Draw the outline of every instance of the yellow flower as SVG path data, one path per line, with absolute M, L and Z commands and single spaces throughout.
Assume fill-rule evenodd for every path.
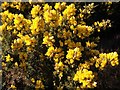
M 45 36 L 43 39 L 43 43 L 41 44 L 47 44 L 45 45 L 52 46 L 53 44 L 54 41 L 55 43 L 54 36 Z
M 82 39 L 89 36 L 91 33 L 92 32 L 95 30 L 90 26 L 82 25 L 77 25 L 76 30 L 77 28 L 78 33 L 77 34 L 78 37 Z
M 14 28 L 11 26 L 7 26 L 7 30 L 12 30 Z
M 33 20 L 32 18 L 32 23 L 30 27 L 31 31 L 32 34 L 35 35 L 40 33 L 40 31 L 44 31 L 44 21 L 42 17 L 40 17 L 36 16 Z
M 86 42 L 86 46 L 89 47 L 90 47 L 90 42 L 88 42 L 90 41 Z
M 63 62 L 60 61 L 58 64 L 56 61 L 54 69 L 59 72 L 59 71 L 63 71 L 64 70 L 64 66 Z
M 108 54 L 107 55 L 107 56 L 110 60 L 111 61 L 116 58 L 118 58 L 118 56 L 117 52 L 112 52 Z
M 75 13 L 76 9 L 74 4 L 71 4 L 68 6 L 67 7 L 63 12 L 63 16 L 68 19 L 72 16 L 76 14 Z
M 67 59 L 72 59 L 74 54 L 74 50 L 70 49 L 69 50 L 68 52 L 67 50 L 68 54 L 66 56 Z
M 6 57 L 6 62 L 13 61 L 13 57 L 12 59 L 9 53 Z
M 102 21 L 100 24 L 99 22 L 99 27 L 103 27 Z
M 45 4 L 43 8 L 45 12 L 46 11 L 48 10 L 48 11 L 52 9 L 52 6 L 50 6 L 47 4 Z
M 96 22 L 94 22 L 94 24 L 96 27 L 98 23 Z
M 73 16 L 69 19 L 68 23 L 71 25 L 75 25 L 73 26 L 77 25 L 77 21 L 76 21 L 74 16 Z
M 21 47 L 22 49 L 23 44 L 23 40 L 19 38 L 17 40 L 15 39 L 13 44 L 12 42 L 11 48 L 14 50 L 18 49 L 18 51 Z
M 14 14 L 10 13 L 9 12 L 8 17 L 11 21 L 14 17 Z
M 80 48 L 76 47 L 74 50 L 74 58 L 77 60 L 79 60 L 82 54 L 80 50 Z
M 119 63 L 118 59 L 118 55 L 117 52 L 113 52 L 109 53 L 105 54 L 107 53 L 103 53 L 99 54 L 99 58 L 94 59 L 96 60 L 96 65 L 95 63 L 96 68 L 100 68 L 102 71 L 104 69 L 108 62 L 113 66 L 120 64 Z
M 59 75 L 58 75 L 61 80 L 61 77 L 63 77 L 63 72 L 60 72 Z
M 31 11 L 32 17 L 35 18 L 35 17 L 40 11 L 41 7 L 38 5 L 35 6 L 34 5 Z
M 11 88 L 16 90 L 16 86 L 15 85 L 11 85 Z
M 65 28 L 63 31 L 63 35 L 60 37 L 64 37 L 62 38 L 66 39 L 72 36 L 72 34 L 69 29 L 67 32 Z M 70 41 L 72 40 L 67 39 Z
M 16 41 L 17 44 L 18 42 L 20 48 L 21 47 L 23 46 L 22 43 L 23 42 L 22 39 L 18 38 Z
M 41 80 L 37 80 L 36 83 L 35 89 L 37 90 L 42 89 L 44 89 L 44 86 Z
M 6 29 L 7 23 L 4 23 L 4 24 L 0 26 L 0 33 L 1 35 L 2 31 Z
M 87 41 L 86 44 L 87 47 L 89 47 L 93 48 L 97 46 L 98 45 L 93 42 L 91 42 Z
M 31 45 L 31 39 L 30 41 L 31 37 L 30 39 L 29 35 L 25 35 L 24 38 L 26 45 Z
M 50 46 L 47 51 L 45 55 L 49 57 L 52 57 L 54 53 L 55 50 L 53 46 Z
M 71 25 L 70 28 L 72 30 L 74 30 L 75 29 L 73 25 Z
M 81 87 L 84 88 L 88 88 L 95 87 L 94 83 L 95 84 L 92 80 L 94 79 L 94 77 L 93 72 L 86 69 L 81 69 L 77 71 L 73 79 L 75 81 L 79 81 L 77 82 L 82 83 Z
M 84 17 L 84 15 L 80 13 L 79 17 L 82 18 Z
M 59 60 L 58 59 L 58 58 L 54 58 L 54 60 L 57 64 Z
M 62 10 L 65 9 L 66 5 L 66 2 L 62 2 L 61 4 L 61 8 Z
M 73 64 L 74 62 L 74 60 L 72 59 L 70 59 L 70 63 L 68 64 Z
M 60 14 L 59 13 L 59 18 L 56 23 L 56 24 L 61 26 L 63 20 L 63 16 Z
M 78 81 L 79 79 L 79 77 L 76 73 L 73 79 L 74 81 Z
M 45 11 L 44 14 L 44 18 L 46 23 L 50 23 L 52 21 L 50 20 L 57 21 L 58 21 L 59 15 L 56 11 L 57 10 L 51 10 L 49 11 Z
M 16 9 L 20 10 L 21 6 L 22 5 L 16 5 L 15 7 Z
M 59 67 L 63 67 L 65 65 L 60 61 L 58 64 Z
M 35 83 L 35 79 L 33 78 L 31 78 L 32 83 Z
M 21 24 L 20 23 L 24 18 L 25 17 L 21 14 L 17 15 L 19 14 L 15 14 L 14 24 L 17 25 Z
M 14 29 L 13 33 L 15 36 L 18 32 L 18 31 Z
M 5 23 L 8 18 L 7 15 L 8 17 L 9 11 L 7 10 L 5 11 L 0 13 L 1 17 L 2 24 L 3 23 Z
M 14 65 L 17 67 L 18 67 L 18 63 L 16 61 Z
M 81 55 L 82 55 L 80 50 L 81 49 L 77 47 L 73 49 L 69 49 L 69 51 L 67 51 L 68 53 L 66 56 L 67 59 L 70 59 L 70 62 L 73 63 L 75 58 L 75 60 L 80 60 Z
M 79 66 L 80 69 L 90 69 L 90 66 L 93 65 L 93 64 L 87 61 L 84 62 L 86 63 L 80 63 Z
M 97 82 L 95 82 L 91 85 L 94 87 L 98 86 L 97 85 Z
M 118 58 L 113 58 L 115 59 L 111 61 L 111 65 L 114 66 L 119 64 Z
M 3 8 L 5 10 L 9 5 L 9 3 L 8 2 L 5 2 L 1 3 L 2 10 Z
M 2 62 L 2 67 L 6 67 L 6 63 Z
M 29 35 L 21 36 L 23 35 L 19 34 L 19 38 L 20 36 L 24 41 L 26 45 L 27 46 L 31 45 L 33 48 L 35 46 L 36 40 L 33 36 L 32 39 Z
M 101 65 L 102 68 L 106 66 L 107 62 L 106 58 L 105 60 L 102 60 Z
M 23 34 L 19 32 L 17 35 L 17 36 L 23 40 Z
M 54 7 L 56 10 L 61 10 L 61 4 L 60 3 L 56 3 Z

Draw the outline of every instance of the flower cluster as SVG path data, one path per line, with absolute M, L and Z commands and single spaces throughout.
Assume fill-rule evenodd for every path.
M 75 32 L 73 33 L 78 32 L 77 35 L 78 37 L 84 39 L 82 38 L 89 37 L 89 34 L 90 36 L 92 31 L 93 33 L 93 28 L 89 26 L 83 25 L 77 25 L 77 28 L 75 30 L 77 31 L 73 31 Z
M 63 12 L 63 17 L 68 19 L 75 15 L 75 13 L 76 9 L 74 4 L 71 4 L 68 6 L 67 7 Z
M 68 63 L 71 64 L 75 61 L 73 60 L 80 60 L 81 55 L 82 57 L 82 52 L 81 54 L 80 48 L 76 47 L 75 49 L 69 49 L 68 54 L 66 56 L 67 59 L 70 60 Z
M 81 88 L 89 88 L 96 87 L 96 84 L 98 83 L 94 82 L 93 83 L 93 79 L 94 77 L 93 72 L 86 69 L 81 69 L 83 70 L 78 70 L 75 75 L 73 79 L 75 81 L 79 81 L 77 82 L 82 83 Z
M 113 66 L 118 65 L 118 56 L 117 52 L 107 53 L 109 54 L 103 53 L 100 54 L 98 50 L 96 50 L 97 44 L 97 39 L 94 37 L 90 37 L 96 30 L 100 30 L 105 29 L 110 25 L 110 20 L 103 20 L 102 22 L 98 21 L 95 21 L 91 24 L 87 22 L 87 19 L 93 15 L 95 6 L 94 3 L 83 5 L 82 3 L 80 9 L 78 4 L 72 3 L 58 2 L 60 3 L 34 3 L 12 2 L 8 3 L 3 1 L 2 6 L 3 11 L 0 13 L 1 17 L 2 25 L 0 26 L 2 34 L 0 35 L 2 44 L 2 51 L 3 53 L 1 58 L 2 60 L 4 84 L 3 87 L 8 89 L 13 88 L 18 89 L 18 84 L 21 83 L 24 85 L 32 87 L 36 89 L 36 90 L 41 89 L 45 89 L 52 86 L 56 88 L 68 87 L 69 88 L 73 87 L 73 88 L 77 87 L 84 88 L 93 88 L 97 86 L 97 83 L 95 79 L 95 73 L 91 70 L 91 66 L 95 64 L 95 68 L 104 69 L 108 62 Z M 8 7 L 14 10 L 12 12 Z M 99 56 L 97 59 L 97 54 Z M 24 86 L 19 86 L 22 87 Z
M 107 53 L 103 53 L 99 54 L 99 58 L 97 58 L 95 57 L 96 61 L 95 65 L 97 69 L 98 68 L 102 70 L 104 69 L 107 64 L 108 63 L 109 63 L 113 66 L 120 64 L 119 63 L 118 59 L 118 55 L 117 52 L 113 52 L 106 54 Z
M 31 11 L 31 14 L 34 19 L 40 12 L 41 7 L 38 5 L 35 6 L 34 5 Z M 38 20 L 39 20 L 39 19 L 38 18 Z
M 26 9 L 26 5 L 28 9 L 29 8 L 32 6 L 27 3 L 22 3 L 21 4 L 22 0 L 18 0 L 17 2 L 14 0 L 11 2 L 3 2 L 1 5 L 1 6 L 3 10 L 7 10 L 9 8 L 20 10 L 24 11 Z M 22 8 L 21 9 L 21 7 L 22 7 Z
M 111 27 L 111 25 L 110 20 L 105 20 L 107 21 L 103 20 L 101 21 L 103 22 L 96 21 L 98 22 L 94 22 L 95 28 L 97 28 L 97 30 L 99 33 L 101 29 L 104 29 L 105 31 L 106 27 Z
M 85 5 L 83 9 L 82 8 L 78 9 L 80 10 L 80 12 L 79 16 L 81 20 L 89 18 L 91 15 L 91 13 L 95 12 L 92 10 L 95 8 L 94 3 L 90 3 L 92 4 Z

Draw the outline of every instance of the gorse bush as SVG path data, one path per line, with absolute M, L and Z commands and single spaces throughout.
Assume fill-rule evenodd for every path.
M 2 54 L 2 58 L 1 56 L 2 61 L 3 79 L 3 88 L 8 89 L 12 88 L 17 89 L 23 88 L 26 90 L 27 88 L 31 89 L 35 89 L 37 90 L 41 88 L 44 89 L 50 88 L 59 89 L 68 88 L 66 89 L 74 88 L 78 89 L 85 88 L 92 88 L 97 87 L 97 77 L 98 77 L 97 73 L 105 69 L 106 66 L 109 65 L 114 66 L 119 64 L 118 60 L 118 56 L 117 52 L 103 53 L 99 52 L 97 48 L 97 44 L 99 41 L 99 36 L 95 37 L 95 34 L 100 32 L 101 30 L 105 30 L 111 26 L 111 21 L 108 19 L 104 19 L 96 21 L 93 19 L 91 19 L 92 15 L 96 12 L 95 9 L 99 4 L 89 3 L 67 3 L 63 2 L 59 3 L 36 3 L 12 2 L 10 3 L 6 2 L 1 3 L 2 11 L 0 14 L 2 23 L 1 28 Z M 106 9 L 109 10 L 111 3 L 106 3 Z

